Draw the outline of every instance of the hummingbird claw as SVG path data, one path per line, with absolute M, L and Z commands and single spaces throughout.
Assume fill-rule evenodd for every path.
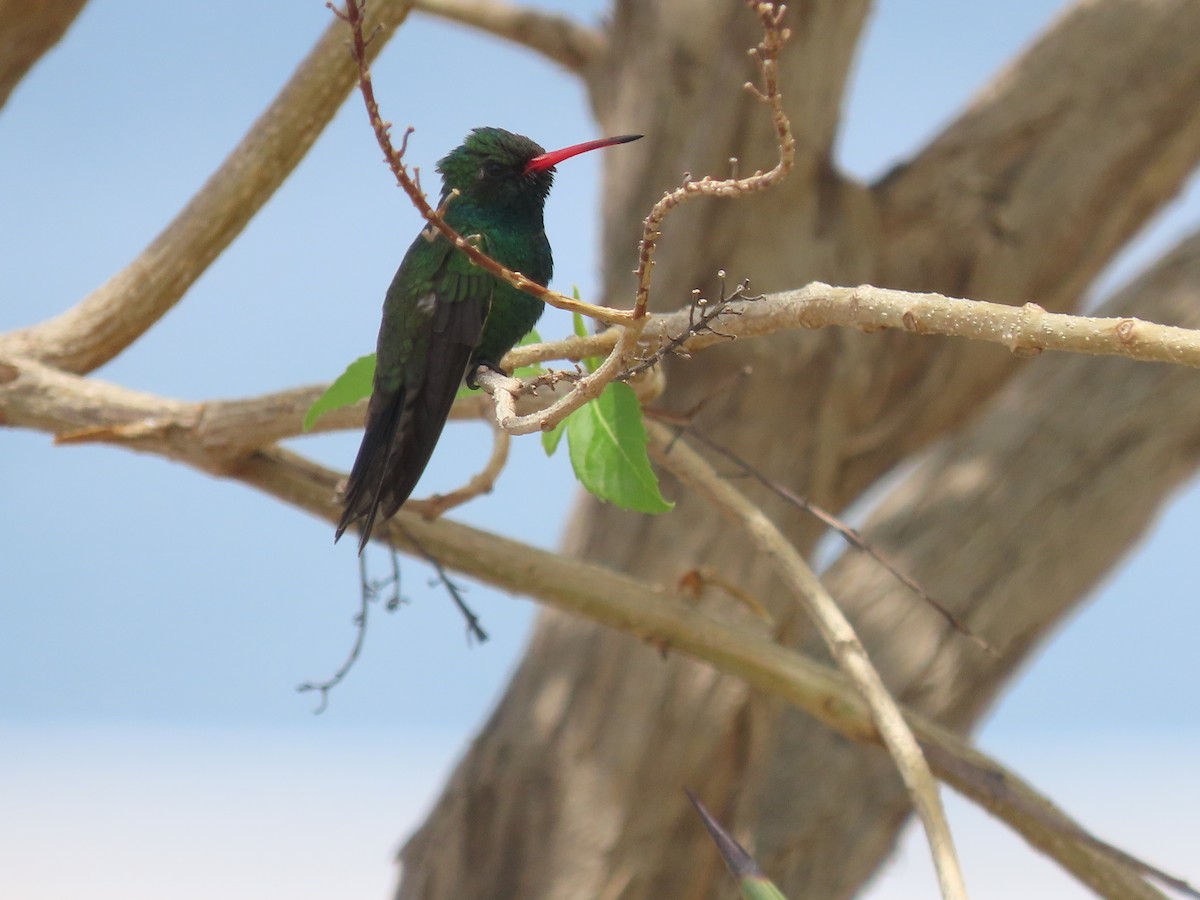
M 476 379 L 476 374 L 480 368 L 485 368 L 504 377 L 508 377 L 510 373 L 504 370 L 498 363 L 487 360 L 479 360 L 477 363 L 466 376 L 466 385 L 473 390 L 478 390 L 480 387 Z

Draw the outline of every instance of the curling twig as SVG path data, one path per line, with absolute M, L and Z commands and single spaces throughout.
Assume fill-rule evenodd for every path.
M 359 658 L 365 641 L 370 603 L 375 601 L 384 590 L 390 588 L 392 592 L 384 608 L 389 612 L 393 611 L 404 601 L 400 591 L 399 554 L 394 549 L 390 552 L 392 572 L 390 577 L 380 580 L 371 580 L 366 571 L 366 556 L 359 555 L 361 607 L 354 621 L 356 632 L 355 639 L 346 660 L 330 678 L 322 682 L 307 682 L 296 687 L 298 692 L 320 691 L 320 700 L 313 714 L 321 714 L 327 707 L 330 692 L 345 679 Z
M 507 462 L 511 441 L 510 434 L 489 421 L 493 434 L 493 446 L 491 454 L 484 468 L 473 476 L 466 485 L 443 495 L 436 495 L 426 499 L 409 501 L 407 506 L 427 520 L 435 519 L 450 510 L 484 494 L 491 492 L 497 479 Z
M 644 222 L 637 272 L 637 285 L 633 315 L 636 320 L 644 317 L 647 312 L 654 257 L 663 221 L 671 211 L 686 201 L 698 196 L 738 197 L 773 186 L 786 178 L 794 163 L 796 145 L 784 107 L 778 83 L 778 57 L 790 35 L 790 30 L 782 25 L 786 7 L 780 4 L 750 0 L 749 6 L 758 15 L 763 26 L 764 38 L 758 46 L 749 52 L 759 60 L 762 79 L 761 89 L 747 82 L 746 88 L 770 108 L 780 151 L 779 162 L 768 172 L 758 171 L 744 178 L 732 177 L 720 180 L 705 176 L 697 180 L 687 178 L 681 186 L 665 194 L 654 206 Z

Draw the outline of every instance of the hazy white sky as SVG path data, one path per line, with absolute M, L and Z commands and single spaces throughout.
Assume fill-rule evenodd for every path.
M 359 579 L 352 546 L 332 546 L 332 529 L 262 496 L 169 463 L 103 447 L 53 448 L 43 434 L 2 431 L 0 440 L 0 794 L 0 897 L 383 897 L 391 883 L 390 855 L 437 785 L 459 746 L 493 703 L 529 629 L 532 605 L 475 586 L 469 595 L 493 640 L 468 648 L 460 619 L 420 565 L 405 563 L 406 606 L 389 616 L 377 610 L 361 662 L 319 718 L 294 686 L 333 673 L 351 642 Z M 218 165 L 330 19 L 321 1 L 251 5 L 225 0 L 163 7 L 122 0 L 92 0 L 76 27 L 0 111 L 0 331 L 37 321 L 69 306 L 136 255 Z M 1200 498 L 1192 489 L 1173 507 L 1154 536 L 1024 674 L 983 729 L 988 747 L 1020 756 L 1019 768 L 1099 831 L 1199 881 L 1194 859 L 1171 836 L 1196 834 L 1181 815 L 1197 806 L 1194 761 L 1200 740 L 1196 537 Z M 241 395 L 329 379 L 374 344 L 381 295 L 419 222 L 382 165 L 360 106 L 352 100 L 281 192 L 169 316 L 97 377 L 189 400 Z M 864 46 L 839 151 L 846 167 L 875 175 L 914 149 L 1064 5 L 1056 0 L 1030 0 L 1002 5 L 882 0 Z M 373 67 L 385 116 L 418 127 L 410 152 L 432 179 L 432 163 L 476 125 L 499 124 L 554 147 L 594 136 L 583 94 L 555 69 L 494 41 L 414 17 Z M 546 462 L 536 439 L 518 439 L 514 461 L 495 493 L 462 512 L 463 519 L 552 547 L 574 488 L 563 454 Z M 560 288 L 594 286 L 596 161 L 585 156 L 561 166 L 547 216 Z M 960 836 L 969 881 L 982 898 L 989 886 L 1019 884 L 1025 898 L 1073 896 L 1023 849 L 1006 856 L 967 817 Z M 418 494 L 451 485 L 486 456 L 479 429 L 451 427 Z M 1111 284 L 1200 223 L 1200 194 L 1193 188 L 1123 260 Z M 354 457 L 356 434 L 299 440 L 296 446 L 344 469 Z M 898 871 L 927 896 L 933 882 L 920 859 Z M 877 896 L 912 897 L 897 879 L 879 886 Z M 548 315 L 542 334 L 566 333 L 567 324 Z M 563 8 L 599 10 L 601 2 L 563 3 Z

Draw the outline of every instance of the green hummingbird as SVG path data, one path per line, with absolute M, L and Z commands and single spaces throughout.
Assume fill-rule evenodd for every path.
M 428 463 L 464 376 L 471 387 L 479 365 L 498 370 L 502 357 L 535 326 L 545 304 L 479 268 L 440 233 L 431 238 L 423 231 L 409 248 L 386 293 L 377 345 L 376 367 L 365 432 L 344 493 L 344 510 L 336 531 L 335 542 L 351 524 L 360 523 L 359 553 L 365 547 L 377 518 L 389 519 L 407 500 Z M 445 210 L 445 222 L 495 260 L 545 287 L 552 274 L 552 252 L 544 229 L 543 212 L 557 163 L 581 153 L 638 139 L 642 135 L 627 135 L 585 142 L 548 153 L 531 139 L 499 128 L 489 127 L 474 129 L 461 144 L 436 164 L 443 178 L 442 205 L 457 191 Z

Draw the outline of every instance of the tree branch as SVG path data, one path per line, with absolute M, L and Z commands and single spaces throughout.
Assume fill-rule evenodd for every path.
M 444 495 L 435 495 L 427 499 L 409 501 L 408 505 L 418 514 L 427 519 L 433 519 L 439 517 L 448 511 L 480 496 L 491 492 L 508 459 L 512 436 L 492 422 L 493 448 L 488 460 L 483 469 L 473 475 L 465 485 Z
M 357 69 L 346 51 L 344 28 L 333 22 L 266 111 L 251 126 L 243 140 L 182 211 L 133 262 L 73 308 L 45 322 L 0 337 L 0 355 L 30 356 L 68 372 L 86 373 L 113 358 L 148 329 L 177 302 L 205 269 L 233 240 L 300 161 L 354 86 Z M 408 13 L 409 0 L 377 0 L 371 4 L 371 26 L 377 29 L 370 53 L 377 53 Z
M 967 898 L 966 889 L 951 833 L 933 776 L 916 740 L 850 624 L 803 558 L 760 509 L 721 477 L 690 446 L 685 438 L 674 434 L 657 422 L 647 421 L 650 454 L 685 485 L 711 502 L 721 514 L 747 533 L 762 555 L 771 561 L 817 627 L 835 661 L 867 705 L 872 722 L 899 771 L 927 835 L 943 898 Z
M 38 60 L 62 38 L 85 4 L 86 0 L 10 0 L 0 3 L 0 108 L 6 103 L 12 91 Z
M 567 558 L 444 519 L 429 523 L 404 509 L 383 526 L 392 545 L 413 553 L 412 539 L 447 566 L 503 589 L 518 592 L 553 607 L 700 659 L 760 690 L 795 705 L 837 733 L 852 740 L 877 743 L 879 738 L 864 704 L 845 677 L 759 634 L 701 613 L 676 594 L 651 587 L 615 571 L 580 560 Z M 970 747 L 959 736 L 906 711 L 908 723 L 921 742 L 935 774 L 964 795 L 981 804 L 1083 882 L 1114 898 L 1163 898 L 1139 876 L 1137 868 L 1100 852 L 1105 844 L 1092 837 L 1014 773 Z M 235 478 L 333 523 L 341 513 L 333 498 L 338 474 L 286 451 L 273 449 L 256 452 L 240 468 Z
M 634 319 L 646 316 L 655 253 L 663 222 L 672 211 L 685 202 L 701 196 L 737 198 L 778 185 L 788 176 L 795 162 L 796 146 L 779 87 L 778 65 L 781 52 L 791 36 L 791 31 L 783 25 L 784 9 L 771 2 L 753 2 L 748 4 L 758 17 L 763 30 L 763 40 L 750 52 L 758 60 L 762 82 L 761 89 L 748 82 L 745 87 L 769 108 L 778 149 L 778 163 L 766 174 L 759 170 L 748 176 L 719 180 L 707 175 L 695 181 L 688 175 L 681 186 L 667 193 L 657 201 L 644 221 L 636 273 L 637 285 L 635 294 Z
M 723 671 L 789 701 L 849 738 L 872 741 L 877 738 L 869 716 L 853 689 L 840 676 L 762 637 L 719 622 L 693 610 L 670 595 L 593 564 L 561 557 L 443 519 L 431 523 L 404 509 L 386 531 L 393 545 L 413 551 L 407 533 L 444 565 L 505 589 L 521 592 L 547 604 L 660 643 L 713 664 Z M 142 435 L 127 434 L 120 443 L 133 449 L 156 453 L 246 483 L 333 523 L 341 512 L 334 499 L 341 475 L 279 448 L 259 450 L 233 460 L 215 458 L 181 428 L 159 427 L 144 415 L 155 408 L 171 416 L 171 402 L 70 375 L 26 359 L 17 366 L 0 363 L 0 414 L 7 417 L 15 410 L 32 425 L 53 432 L 94 423 L 98 411 L 119 400 L 118 409 L 105 415 L 148 422 Z M 993 763 L 983 768 L 965 743 L 912 716 L 909 722 L 924 745 L 946 746 L 951 759 L 969 761 L 958 769 L 930 758 L 936 774 L 968 796 L 981 802 L 1075 874 L 1121 886 L 1125 897 L 1158 897 L 1122 864 L 1104 860 L 1095 848 L 1068 835 L 1083 831 L 1016 778 Z M 1052 810 L 1051 818 L 1029 819 L 1029 809 Z M 41 403 L 48 395 L 69 396 L 69 402 Z M 996 795 L 997 782 L 1010 789 Z
M 678 344 L 687 353 L 696 353 L 732 338 L 760 337 L 799 328 L 850 327 L 866 332 L 889 328 L 919 333 L 965 337 L 999 344 L 1024 357 L 1049 349 L 1200 367 L 1200 330 L 1157 324 L 1130 316 L 1088 317 L 1049 313 L 1032 303 L 1019 307 L 863 286 L 849 288 L 813 283 L 797 290 L 731 304 L 716 333 L 702 331 Z M 34 359 L 6 356 L 0 342 L 0 414 L 6 424 L 52 432 L 63 442 L 97 441 L 135 446 L 171 445 L 209 471 L 220 471 L 258 447 L 303 434 L 303 416 L 327 386 L 302 387 L 250 398 L 193 403 L 160 397 L 65 373 Z M 637 345 L 617 354 L 612 352 L 620 336 L 632 333 L 619 327 L 592 336 L 518 347 L 505 357 L 504 364 L 514 368 L 556 359 L 578 360 L 605 353 L 607 367 L 585 376 L 564 394 L 541 385 L 535 398 L 524 381 L 488 372 L 479 373 L 479 382 L 492 396 L 495 418 L 509 434 L 532 433 L 560 420 L 621 374 L 620 361 L 638 354 L 651 354 L 673 343 L 691 327 L 691 313 L 685 311 L 645 317 Z M 362 426 L 365 405 L 361 403 L 324 414 L 311 430 L 315 433 Z M 453 419 L 485 418 L 488 403 L 480 396 L 456 401 Z M 661 389 L 660 376 L 652 375 L 634 383 L 645 403 Z M 1185 242 L 1173 258 L 1183 260 L 1200 250 L 1200 233 Z
M 1072 309 L 1101 268 L 1179 189 L 1200 161 L 1200 56 L 1193 51 L 1200 36 L 1200 4 L 1185 0 L 1128 3 L 1122 0 L 1075 3 L 960 116 L 910 162 L 897 168 L 874 188 L 884 232 L 882 274 L 895 287 L 945 288 L 968 296 L 1004 302 L 1032 296 L 1051 310 Z M 929 278 L 931 250 L 956 277 L 949 283 Z M 1153 84 L 1153 91 L 1130 87 Z
M 413 9 L 472 27 L 497 37 L 523 46 L 576 74 L 588 69 L 607 49 L 606 35 L 600 30 L 584 26 L 571 18 L 532 7 L 523 7 L 493 0 L 416 0 Z

